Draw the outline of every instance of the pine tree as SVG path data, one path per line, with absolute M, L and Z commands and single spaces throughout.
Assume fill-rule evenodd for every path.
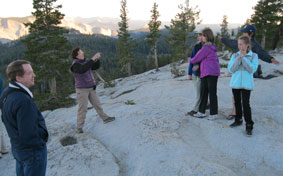
M 257 29 L 256 36 L 257 39 L 263 41 L 260 43 L 265 44 L 265 40 L 268 42 L 269 46 L 273 49 L 275 49 L 279 41 L 280 37 L 282 37 L 283 35 L 283 4 L 282 0 L 259 0 L 255 7 L 253 9 L 255 10 L 253 15 L 251 17 L 250 22 L 255 25 Z
M 227 15 L 224 15 L 223 18 L 221 26 L 220 24 L 221 30 L 221 34 L 220 32 L 221 36 L 222 37 L 229 38 L 230 36 L 229 32 L 228 31 L 228 23 L 227 19 L 228 19 Z
M 117 49 L 119 57 L 119 62 L 122 66 L 124 69 L 125 67 L 127 68 L 128 76 L 132 75 L 131 67 L 131 63 L 135 60 L 135 57 L 133 53 L 134 45 L 133 40 L 130 36 L 129 32 L 128 31 L 129 25 L 128 27 L 127 8 L 127 0 L 121 0 L 121 7 L 120 12 L 121 12 L 120 16 L 121 18 L 121 22 L 118 23 L 119 28 L 118 33 L 118 42 Z
M 33 7 L 36 11 L 31 13 L 35 18 L 35 22 L 25 23 L 25 26 L 29 28 L 30 33 L 23 41 L 27 49 L 25 53 L 25 59 L 30 61 L 32 64 L 37 76 L 37 80 L 43 83 L 49 80 L 50 93 L 57 94 L 56 79 L 62 78 L 66 75 L 68 68 L 68 58 L 70 50 L 67 39 L 63 35 L 68 31 L 58 26 L 61 22 L 64 17 L 64 14 L 60 13 L 59 9 L 63 6 L 59 5 L 54 7 L 54 3 L 58 0 L 33 0 Z
M 221 27 L 221 31 L 220 36 L 226 38 L 230 38 L 230 35 L 228 31 L 228 23 L 227 19 L 228 19 L 227 15 L 224 15 L 223 18 L 222 22 L 220 26 Z M 226 49 L 225 48 L 224 44 L 223 46 L 222 44 L 222 50 Z
M 189 6 L 189 0 L 186 0 L 186 1 L 184 5 L 182 4 L 177 7 L 182 11 L 176 15 L 174 19 L 171 19 L 171 25 L 169 26 L 165 26 L 169 31 L 170 36 L 167 39 L 173 53 L 173 61 L 184 60 L 184 61 L 188 58 L 190 46 L 187 45 L 188 41 L 191 37 L 189 34 L 190 32 L 194 31 L 195 27 L 195 25 L 199 23 L 199 13 L 201 12 L 196 9 L 197 7 L 193 9 L 193 8 Z
M 148 24 L 150 32 L 147 36 L 147 42 L 150 46 L 150 47 L 154 52 L 155 63 L 156 71 L 160 70 L 159 69 L 158 63 L 157 50 L 157 41 L 160 36 L 161 36 L 159 29 L 160 25 L 161 25 L 161 21 L 158 20 L 158 18 L 160 15 L 158 10 L 157 9 L 158 6 L 156 2 L 155 2 L 151 11 L 151 13 L 152 13 L 150 22 Z

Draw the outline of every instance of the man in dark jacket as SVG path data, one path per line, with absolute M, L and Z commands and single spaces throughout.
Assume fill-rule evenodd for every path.
M 251 47 L 252 51 L 258 55 L 259 59 L 263 60 L 264 62 L 271 63 L 278 65 L 280 65 L 280 62 L 273 57 L 269 55 L 269 53 L 264 50 L 261 46 L 255 39 L 256 27 L 253 25 L 246 25 L 245 27 L 241 29 L 241 31 L 243 34 L 243 36 L 248 36 L 251 40 Z M 224 38 L 219 37 L 219 41 L 220 39 L 222 43 L 229 47 L 233 49 L 238 50 L 238 42 L 239 41 L 235 40 Z
M 6 71 L 8 77 L 10 81 L 9 87 L 4 90 L 1 96 L 0 101 L 2 105 L 2 120 L 5 126 L 9 136 L 12 148 L 12 153 L 16 161 L 16 170 L 17 176 L 21 176 L 25 175 L 32 176 L 45 176 L 47 160 L 47 152 L 46 143 L 48 139 L 48 133 L 44 118 L 35 104 L 33 100 L 33 95 L 28 88 L 33 87 L 35 75 L 29 62 L 22 60 L 18 60 L 9 64 Z
M 241 31 L 243 34 L 243 36 L 247 36 L 250 38 L 251 42 L 251 47 L 252 51 L 258 55 L 258 58 L 265 62 L 270 63 L 277 64 L 275 65 L 280 65 L 280 62 L 273 57 L 269 55 L 269 53 L 264 50 L 261 46 L 255 39 L 256 27 L 253 25 L 248 24 L 241 29 Z M 226 38 L 219 37 L 218 39 L 224 44 L 229 47 L 233 49 L 238 50 L 238 42 L 239 41 Z M 261 66 L 259 64 L 258 69 L 254 74 L 254 77 L 257 78 L 263 77 L 262 76 Z M 235 110 L 234 99 L 233 101 L 233 108 L 232 113 L 226 118 L 229 120 L 233 119 L 234 118 L 236 113 Z
M 99 59 L 100 57 L 100 53 L 96 53 L 90 60 L 85 58 L 84 56 L 84 52 L 79 48 L 81 47 L 77 47 L 72 50 L 72 52 L 73 62 L 71 66 L 71 70 L 73 75 L 75 79 L 75 85 L 78 105 L 77 120 L 77 133 L 83 133 L 83 126 L 85 122 L 86 115 L 88 107 L 88 99 L 92 105 L 95 109 L 100 117 L 103 121 L 105 123 L 111 122 L 111 121 L 115 120 L 115 117 L 110 117 L 106 114 L 104 112 L 100 104 L 99 98 L 96 93 L 96 83 L 93 74 L 92 70 L 96 70 L 100 67 L 100 63 Z

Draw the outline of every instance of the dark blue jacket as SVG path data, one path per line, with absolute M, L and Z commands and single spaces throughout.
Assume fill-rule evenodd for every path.
M 194 64 L 190 63 L 188 69 L 188 75 L 192 75 L 193 74 L 197 76 L 200 76 L 200 67 L 198 70 L 194 71 L 192 70 L 193 66 L 198 65 L 200 64 Z M 202 43 L 200 42 L 196 44 L 193 49 L 191 53 L 190 58 L 193 58 L 202 47 Z
M 11 144 L 13 148 L 19 151 L 23 150 L 27 150 L 40 149 L 44 147 L 48 139 L 48 133 L 44 118 L 39 110 L 35 104 L 33 100 L 27 92 L 17 84 L 14 82 L 10 83 L 18 87 L 22 91 L 15 91 L 9 94 L 2 108 L 2 120 L 5 126 L 9 136 Z M 9 90 L 14 88 L 8 87 L 3 92 L 0 99 L 1 101 L 5 95 Z
M 264 50 L 261 46 L 255 39 L 251 39 L 252 49 L 252 51 L 258 55 L 258 58 L 265 62 L 270 63 L 272 63 L 271 59 L 273 59 L 273 57 L 269 55 L 269 53 Z M 222 43 L 231 48 L 236 50 L 237 52 L 238 50 L 238 41 L 236 40 L 234 40 L 226 38 L 223 38 L 221 39 Z

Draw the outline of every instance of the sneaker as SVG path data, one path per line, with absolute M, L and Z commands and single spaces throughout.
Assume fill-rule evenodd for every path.
M 216 120 L 218 116 L 217 114 L 213 115 L 209 115 L 208 120 Z
M 193 110 L 191 111 L 186 113 L 186 115 L 188 115 L 192 116 L 197 113 L 197 112 Z
M 115 117 L 108 117 L 107 119 L 103 120 L 104 124 L 106 124 L 107 123 L 115 120 Z
M 79 128 L 75 131 L 78 133 L 84 133 L 84 131 L 80 128 Z
M 233 128 L 234 127 L 242 125 L 243 121 L 241 120 L 237 121 L 235 121 L 229 126 Z
M 197 112 L 197 113 L 193 115 L 193 117 L 202 118 L 206 117 L 207 115 L 203 113 L 199 112 Z

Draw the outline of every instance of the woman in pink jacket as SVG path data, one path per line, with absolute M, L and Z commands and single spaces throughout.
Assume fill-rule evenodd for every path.
M 212 31 L 210 28 L 206 28 L 202 31 L 203 41 L 205 42 L 202 48 L 190 61 L 192 64 L 200 63 L 201 93 L 201 102 L 199 108 L 199 112 L 195 114 L 194 113 L 194 117 L 202 118 L 206 117 L 205 111 L 208 99 L 208 95 L 209 95 L 210 105 L 210 119 L 214 119 L 217 117 L 218 111 L 217 87 L 217 83 L 218 77 L 220 74 L 220 69 L 219 60 L 217 54 L 217 48 L 212 44 L 214 41 L 214 36 Z

